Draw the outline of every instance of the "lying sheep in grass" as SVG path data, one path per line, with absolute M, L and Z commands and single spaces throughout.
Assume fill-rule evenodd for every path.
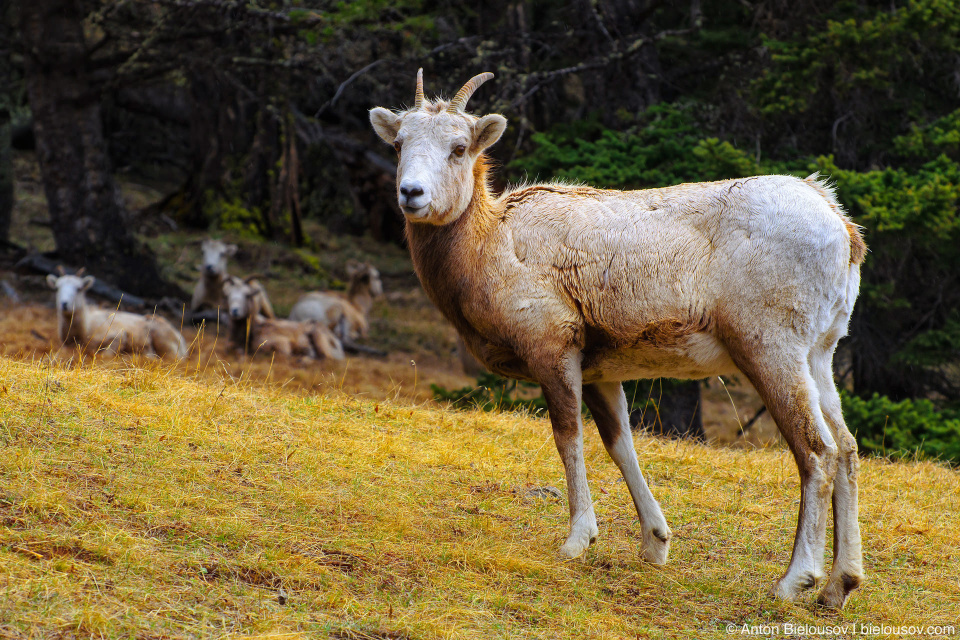
M 203 308 L 216 310 L 222 307 L 223 298 L 222 287 L 223 283 L 229 276 L 227 270 L 227 258 L 236 254 L 238 247 L 234 244 L 227 244 L 222 241 L 208 238 L 202 242 L 202 262 L 198 265 L 201 275 L 195 287 L 190 307 L 191 314 Z
M 299 322 L 265 317 L 262 313 L 261 302 L 264 298 L 262 287 L 253 276 L 245 280 L 230 278 L 222 285 L 230 320 L 230 336 L 233 344 L 244 349 L 246 353 L 275 352 L 285 356 L 304 356 L 317 359 L 327 358 L 344 359 L 344 352 L 341 342 L 324 323 L 316 321 Z
M 366 263 L 361 263 L 351 260 L 346 265 L 347 274 L 350 279 L 350 285 L 346 294 L 331 291 L 319 292 L 311 292 L 301 297 L 291 310 L 290 319 L 295 321 L 316 320 L 324 323 L 343 341 L 352 341 L 368 335 L 369 329 L 368 317 L 375 298 L 382 295 L 383 290 L 379 272 L 376 268 Z
M 58 317 L 58 335 L 62 344 L 72 341 L 81 349 L 90 353 L 106 352 L 114 355 L 118 353 L 136 353 L 151 357 L 172 357 L 179 359 L 187 357 L 188 347 L 180 332 L 165 319 L 156 315 L 143 316 L 132 313 L 104 309 L 88 304 L 84 292 L 94 284 L 95 278 L 91 276 L 64 275 L 59 277 L 51 274 L 47 278 L 48 285 L 56 291 L 56 306 Z
M 208 238 L 202 244 L 202 262 L 198 266 L 201 276 L 195 287 L 190 307 L 191 314 L 203 309 L 219 310 L 224 307 L 223 288 L 224 283 L 234 276 L 228 275 L 227 266 L 227 259 L 237 254 L 238 248 L 236 244 L 227 244 L 222 241 Z M 262 298 L 260 302 L 261 312 L 270 319 L 276 317 L 265 291 L 261 288 Z

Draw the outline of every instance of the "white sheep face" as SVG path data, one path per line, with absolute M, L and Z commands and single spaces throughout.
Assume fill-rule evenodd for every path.
M 499 139 L 506 126 L 506 118 L 496 113 L 479 118 L 461 111 L 465 100 L 460 101 L 460 109 L 453 109 L 444 101 L 423 101 L 420 95 L 421 107 L 396 114 L 379 106 L 370 112 L 371 124 L 381 139 L 394 146 L 399 156 L 396 180 L 398 203 L 408 223 L 448 224 L 458 218 L 468 206 L 474 191 L 474 166 L 481 154 Z
M 219 240 L 207 239 L 202 244 L 202 261 L 199 267 L 204 276 L 219 277 L 227 276 L 227 261 L 228 257 L 235 255 L 238 249 L 237 245 L 231 244 L 227 244 Z
M 238 320 L 251 316 L 252 300 L 258 291 L 248 283 L 227 281 L 224 285 L 223 289 L 229 315 L 232 319 Z
M 95 280 L 93 276 L 80 277 L 75 275 L 66 275 L 58 277 L 52 274 L 47 277 L 48 286 L 56 290 L 56 311 L 72 314 L 80 307 L 84 306 L 85 302 L 84 292 L 94 284 Z

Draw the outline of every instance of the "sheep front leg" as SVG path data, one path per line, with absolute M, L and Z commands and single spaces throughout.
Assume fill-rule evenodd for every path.
M 566 357 L 556 366 L 552 367 L 539 378 L 548 407 L 555 442 L 564 466 L 567 485 L 570 517 L 570 530 L 566 540 L 559 550 L 561 554 L 570 558 L 580 556 L 596 538 L 598 529 L 587 479 L 583 451 L 583 429 L 580 409 L 581 401 L 581 376 L 578 357 Z

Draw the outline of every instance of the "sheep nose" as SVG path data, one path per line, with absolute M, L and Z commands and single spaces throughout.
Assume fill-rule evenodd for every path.
M 429 203 L 429 197 L 425 196 L 425 189 L 423 185 L 417 181 L 413 180 L 405 180 L 401 182 L 399 189 L 400 194 L 398 199 L 401 207 L 413 209 L 419 209 Z
M 409 199 L 423 195 L 424 192 L 422 187 L 417 183 L 402 183 L 400 189 L 402 195 Z
M 68 311 L 68 303 L 66 302 L 62 302 L 61 305 L 62 310 L 66 311 L 67 309 Z

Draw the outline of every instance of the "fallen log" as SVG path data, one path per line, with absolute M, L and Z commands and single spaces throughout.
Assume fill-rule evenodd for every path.
M 388 354 L 384 351 L 367 346 L 358 344 L 351 341 L 342 341 L 342 345 L 345 352 L 355 354 L 367 355 L 377 357 L 386 357 Z

